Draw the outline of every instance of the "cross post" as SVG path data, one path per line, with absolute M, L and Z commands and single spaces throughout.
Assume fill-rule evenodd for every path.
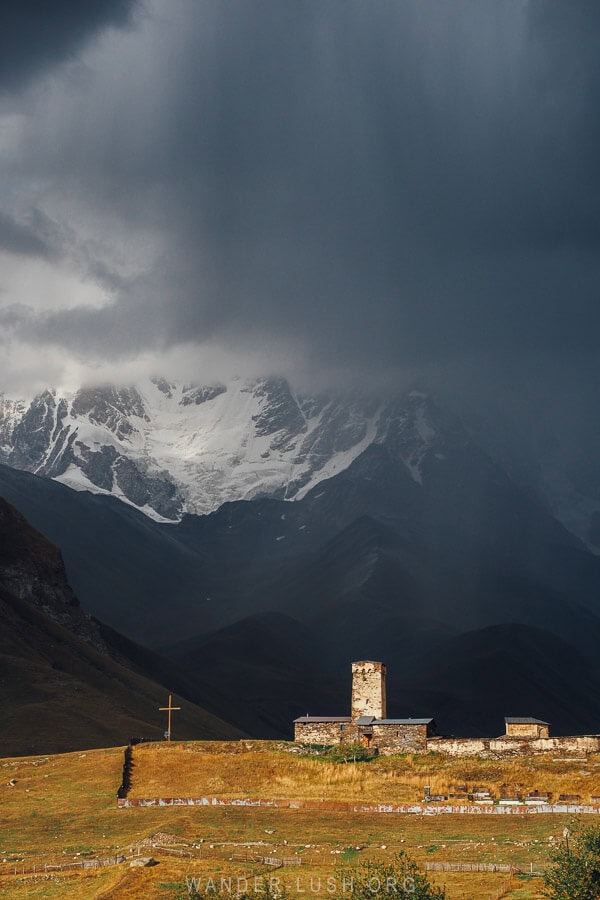
M 168 711 L 168 721 L 167 730 L 165 734 L 166 740 L 169 741 L 171 740 L 171 712 L 176 710 L 180 710 L 182 707 L 176 707 L 172 706 L 172 696 L 173 695 L 169 694 L 168 706 L 159 708 L 159 711 Z

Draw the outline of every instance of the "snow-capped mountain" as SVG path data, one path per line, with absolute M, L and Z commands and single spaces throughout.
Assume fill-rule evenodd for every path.
M 377 403 L 371 399 L 297 395 L 282 378 L 266 378 L 251 382 L 235 379 L 227 384 L 189 385 L 156 378 L 125 387 L 106 386 L 82 388 L 71 395 L 48 389 L 28 402 L 0 397 L 0 461 L 23 470 L 50 477 L 76 489 L 113 494 L 155 518 L 178 520 L 185 512 L 208 513 L 228 501 L 267 495 L 289 500 L 301 498 L 319 482 L 344 470 L 372 443 L 388 443 L 416 481 L 420 481 L 423 455 L 435 445 L 436 429 L 427 397 L 415 391 L 391 402 Z

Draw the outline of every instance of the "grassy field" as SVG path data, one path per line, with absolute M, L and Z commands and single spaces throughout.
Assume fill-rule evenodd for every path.
M 414 802 L 422 799 L 425 785 L 430 786 L 432 793 L 447 795 L 464 786 L 468 791 L 487 790 L 498 796 L 504 791 L 508 793 L 551 792 L 556 799 L 562 794 L 581 795 L 583 802 L 589 802 L 591 795 L 600 795 L 600 755 L 590 755 L 585 761 L 556 759 L 549 755 L 524 758 L 512 757 L 504 760 L 472 758 L 455 759 L 439 754 L 421 754 L 376 758 L 369 762 L 343 764 L 328 762 L 325 757 L 299 755 L 295 744 L 241 741 L 236 743 L 214 742 L 184 742 L 172 745 L 162 744 L 138 745 L 134 751 L 134 769 L 131 796 L 144 797 L 173 796 L 198 796 L 204 793 L 226 796 L 252 796 L 274 798 L 348 800 L 371 802 Z M 170 765 L 164 766 L 165 753 L 169 755 Z
M 435 817 L 340 813 L 311 810 L 201 807 L 117 809 L 116 791 L 121 779 L 123 748 L 0 761 L 0 897 L 23 898 L 187 898 L 186 877 L 212 879 L 281 877 L 291 896 L 328 896 L 326 877 L 338 878 L 338 866 L 354 866 L 367 859 L 389 860 L 400 848 L 406 850 L 419 861 L 494 862 L 538 869 L 545 864 L 551 844 L 560 840 L 565 825 L 572 826 L 572 817 L 553 815 L 479 817 L 458 815 Z M 285 745 L 240 744 L 175 743 L 138 746 L 135 750 L 131 796 L 215 795 L 378 800 L 416 799 L 425 783 L 437 790 L 454 782 L 492 789 L 508 782 L 568 793 L 596 794 L 597 760 L 555 763 L 550 759 L 530 761 L 457 760 L 427 757 L 386 758 L 359 764 L 335 764 L 290 753 Z M 528 900 L 541 897 L 541 879 L 516 879 L 508 891 L 506 875 L 497 873 L 441 873 L 435 877 L 447 886 L 449 900 L 492 900 L 506 887 L 506 898 Z M 44 872 L 44 866 L 90 858 L 135 854 L 155 856 L 157 866 L 132 870 L 128 862 L 103 869 Z M 257 856 L 299 857 L 302 865 L 274 870 L 250 859 Z

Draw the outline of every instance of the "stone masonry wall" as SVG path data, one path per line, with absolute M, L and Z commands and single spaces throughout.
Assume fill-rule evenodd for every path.
M 475 755 L 489 750 L 490 740 L 479 738 L 445 738 L 441 737 L 428 740 L 427 750 L 447 754 L 453 756 L 466 756 Z
M 581 755 L 600 752 L 600 735 L 592 735 L 529 739 L 519 739 L 504 736 L 496 738 L 461 738 L 427 737 L 427 725 L 373 725 L 373 734 L 371 745 L 378 748 L 382 754 L 432 751 L 458 757 L 489 753 L 502 756 L 548 753 L 559 753 L 569 755 Z M 329 745 L 360 740 L 358 729 L 350 724 L 335 722 L 295 723 L 295 740 L 299 742 Z
M 600 752 L 600 736 L 575 736 L 529 739 L 517 739 L 513 737 L 503 737 L 487 739 L 481 738 L 437 738 L 429 739 L 427 749 L 436 752 L 447 754 L 453 756 L 466 756 L 475 755 L 485 752 L 500 755 L 524 755 L 542 753 L 583 754 Z
M 386 668 L 383 663 L 370 661 L 352 662 L 352 691 L 351 714 L 352 722 L 361 716 L 372 716 L 376 718 L 386 718 Z
M 343 738 L 344 732 L 340 726 L 345 723 L 333 722 L 316 722 L 314 723 L 295 723 L 295 741 L 305 743 L 329 745 L 338 744 Z
M 374 725 L 372 743 L 381 753 L 386 754 L 406 752 L 425 752 L 427 748 L 427 725 Z
M 406 752 L 425 752 L 427 748 L 427 725 L 378 725 L 374 724 L 372 730 L 373 734 L 369 745 L 378 749 L 381 753 L 386 754 Z M 306 743 L 332 745 L 342 742 L 362 742 L 360 730 L 351 724 L 333 722 L 301 723 L 295 723 L 295 741 Z
M 549 735 L 549 730 L 548 726 L 543 726 L 532 723 L 508 723 L 506 726 L 506 732 L 507 736 L 523 738 L 547 738 Z
M 515 738 L 498 738 L 489 740 L 490 750 L 496 753 L 539 753 L 558 752 L 568 754 L 582 754 L 600 752 L 600 736 L 595 735 L 587 736 L 570 736 L 546 738 L 540 738 L 528 740 L 515 740 Z

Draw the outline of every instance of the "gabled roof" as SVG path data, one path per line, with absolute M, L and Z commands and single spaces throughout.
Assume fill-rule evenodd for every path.
M 381 725 L 379 724 L 388 725 L 426 725 L 431 723 L 435 720 L 432 718 L 387 718 L 383 719 L 377 719 L 374 724 Z
M 433 718 L 392 718 L 378 719 L 372 716 L 361 716 L 353 723 L 358 726 L 383 725 L 427 725 L 435 721 Z M 295 719 L 293 723 L 350 723 L 352 720 L 350 716 L 303 716 Z
M 549 725 L 550 723 L 531 717 L 504 717 L 505 724 L 528 724 Z
M 294 723 L 325 723 L 329 722 L 334 723 L 348 723 L 352 720 L 350 716 L 302 716 L 294 720 Z

